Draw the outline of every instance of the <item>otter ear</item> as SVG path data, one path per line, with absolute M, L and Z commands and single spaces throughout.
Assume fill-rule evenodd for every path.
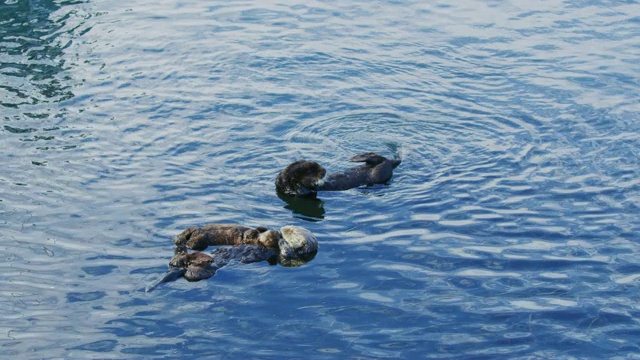
M 256 227 L 255 230 L 256 230 L 260 233 L 262 233 L 268 230 L 268 228 L 260 226 L 258 227 Z
M 371 152 L 370 153 L 366 153 L 358 155 L 355 156 L 350 159 L 351 162 L 365 162 L 367 165 L 372 166 L 378 165 L 386 160 L 387 159 L 375 153 Z

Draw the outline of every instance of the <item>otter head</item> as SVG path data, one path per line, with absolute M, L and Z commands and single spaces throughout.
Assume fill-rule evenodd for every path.
M 276 179 L 276 189 L 281 192 L 292 195 L 304 195 L 315 194 L 318 183 L 325 176 L 326 171 L 322 166 L 315 162 L 303 160 L 299 160 L 289 165 L 283 170 L 279 174 Z
M 170 268 L 177 269 L 184 269 L 184 278 L 189 281 L 197 281 L 209 278 L 215 274 L 216 268 L 213 264 L 214 260 L 212 256 L 208 254 L 200 252 L 186 253 L 179 252 L 170 260 Z
M 269 229 L 260 233 L 258 237 L 258 241 L 262 246 L 273 249 L 278 247 L 279 242 L 282 238 L 281 233 L 276 230 Z
M 293 267 L 302 265 L 314 258 L 318 250 L 318 242 L 315 236 L 308 230 L 301 227 L 293 226 L 285 226 L 280 229 L 282 236 L 279 242 L 279 250 L 278 261 L 282 266 Z

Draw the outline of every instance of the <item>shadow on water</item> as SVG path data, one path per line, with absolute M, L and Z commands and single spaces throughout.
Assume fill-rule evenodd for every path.
M 287 204 L 283 207 L 290 210 L 300 218 L 304 220 L 315 222 L 320 221 L 324 218 L 325 213 L 323 201 L 315 196 L 308 196 L 306 197 L 289 195 L 277 192 L 279 198 Z

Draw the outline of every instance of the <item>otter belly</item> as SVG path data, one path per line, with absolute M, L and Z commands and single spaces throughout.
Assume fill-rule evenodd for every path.
M 373 184 L 371 177 L 371 168 L 367 166 L 358 166 L 341 172 L 329 174 L 318 184 L 318 190 L 325 191 L 341 191 L 367 185 Z

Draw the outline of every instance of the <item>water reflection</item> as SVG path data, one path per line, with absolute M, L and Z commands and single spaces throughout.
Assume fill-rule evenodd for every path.
M 0 155 L 0 162 L 4 164 L 0 174 L 0 179 L 16 186 L 20 184 L 33 185 L 35 176 L 26 171 L 35 166 L 52 172 L 57 164 L 63 164 L 70 160 L 69 150 L 76 149 L 86 136 L 83 130 L 72 129 L 72 125 L 62 125 L 62 122 L 72 123 L 73 119 L 68 117 L 69 110 L 61 104 L 75 97 L 74 90 L 78 83 L 70 70 L 74 67 L 79 56 L 73 49 L 79 42 L 77 38 L 91 28 L 86 26 L 87 17 L 81 6 L 85 1 L 6 1 L 0 3 L 0 107 L 2 114 L 3 125 L 0 131 L 8 135 L 2 141 L 2 147 L 10 150 Z M 19 160 L 27 156 L 27 167 Z M 24 203 L 25 199 L 16 199 L 16 203 Z M 46 177 L 51 178 L 51 173 Z
M 11 210 L 2 214 L 2 231 L 0 243 L 5 256 L 2 287 L 13 289 L 0 311 L 3 318 L 10 314 L 28 314 L 11 322 L 11 327 L 5 330 L 9 337 L 16 339 L 8 353 L 18 354 L 46 348 L 47 357 L 61 357 L 50 352 L 71 337 L 60 332 L 61 324 L 69 317 L 61 303 L 86 303 L 103 301 L 106 291 L 70 291 L 68 265 L 70 260 L 64 256 L 73 250 L 63 244 L 73 237 L 62 233 L 77 226 L 76 210 L 81 188 L 75 175 L 83 154 L 75 151 L 85 136 L 83 132 L 60 122 L 72 123 L 74 119 L 64 116 L 69 113 L 62 103 L 74 97 L 75 82 L 70 71 L 79 56 L 74 47 L 77 37 L 86 29 L 84 13 L 78 1 L 45 1 L 9 0 L 0 2 L 0 149 L 0 185 L 0 208 Z M 34 304 L 56 310 L 42 312 L 32 311 Z M 44 335 L 36 336 L 27 335 L 31 330 Z
M 277 192 L 279 198 L 287 204 L 283 207 L 290 210 L 301 219 L 311 221 L 319 221 L 323 219 L 325 214 L 324 206 L 324 202 L 316 197 L 315 194 L 312 196 L 296 196 L 284 194 L 280 192 Z
M 68 14 L 58 20 L 51 16 L 64 5 L 79 4 L 79 1 L 18 1 L 2 3 L 0 14 L 0 95 L 0 106 L 14 108 L 24 105 L 58 102 L 69 99 L 74 96 L 69 83 L 70 77 L 63 73 L 68 66 L 62 56 L 64 50 L 70 45 L 70 41 L 66 42 L 60 38 L 67 32 L 63 29 L 67 26 Z

